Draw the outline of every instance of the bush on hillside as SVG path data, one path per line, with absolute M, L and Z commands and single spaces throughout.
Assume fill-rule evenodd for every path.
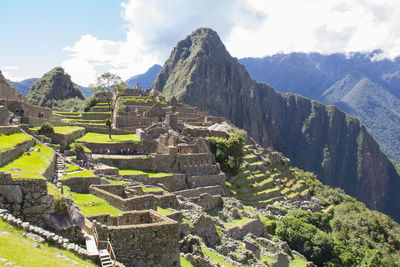
M 223 172 L 233 175 L 236 175 L 239 171 L 241 165 L 243 161 L 244 153 L 245 138 L 236 134 L 231 134 L 228 139 L 213 137 L 206 138 L 209 142 L 211 152 L 215 154 L 216 160 L 220 165 Z
M 84 112 L 90 112 L 92 107 L 93 107 L 98 103 L 98 99 L 96 95 L 97 94 L 94 94 L 88 98 L 85 102 L 83 109 Z
M 55 132 L 54 131 L 54 130 L 52 125 L 48 123 L 43 123 L 38 131 L 39 134 L 42 135 L 48 136 L 49 135 Z

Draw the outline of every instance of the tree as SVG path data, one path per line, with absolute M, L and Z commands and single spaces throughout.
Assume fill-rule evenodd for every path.
M 113 121 L 114 115 L 115 110 L 118 97 L 126 91 L 127 85 L 118 75 L 110 73 L 105 73 L 101 75 L 96 79 L 96 85 L 90 88 L 96 93 L 102 93 L 103 97 L 105 97 L 109 108 L 111 113 L 111 121 Z

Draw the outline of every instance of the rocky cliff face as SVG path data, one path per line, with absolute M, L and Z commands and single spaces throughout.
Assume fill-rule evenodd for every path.
M 263 145 L 268 145 L 290 157 L 294 166 L 315 172 L 323 182 L 331 186 L 343 188 L 346 192 L 364 202 L 370 207 L 387 213 L 397 220 L 400 220 L 400 197 L 394 190 L 400 186 L 400 178 L 391 163 L 380 150 L 378 145 L 359 121 L 334 107 L 325 105 L 294 94 L 280 94 L 267 84 L 255 82 L 237 59 L 231 57 L 215 32 L 209 29 L 201 28 L 177 44 L 153 85 L 154 89 L 161 91 L 169 98 L 174 95 L 186 103 L 197 107 L 214 115 L 226 117 L 239 127 L 247 130 L 250 135 Z
M 54 107 L 56 102 L 59 101 L 75 98 L 82 100 L 85 98 L 79 88 L 72 82 L 70 77 L 61 67 L 56 67 L 42 77 L 33 84 L 30 91 L 28 95 L 28 99 L 31 104 L 42 106 L 50 107 Z

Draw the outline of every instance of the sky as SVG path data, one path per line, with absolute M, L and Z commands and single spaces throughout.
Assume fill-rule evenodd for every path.
M 67 0 L 0 0 L 0 22 L 2 26 L 0 44 L 0 68 L 7 79 L 18 81 L 28 78 L 39 77 L 57 66 L 63 67 L 76 83 L 85 86 L 95 82 L 96 77 L 105 72 L 115 73 L 125 79 L 144 72 L 154 64 L 164 64 L 175 44 L 199 27 L 210 27 L 218 33 L 231 55 L 238 58 L 249 57 L 261 57 L 278 53 L 305 52 L 335 53 L 364 52 L 380 49 L 384 51 L 380 57 L 393 58 L 400 55 L 400 1 L 395 0 L 247 0 Z

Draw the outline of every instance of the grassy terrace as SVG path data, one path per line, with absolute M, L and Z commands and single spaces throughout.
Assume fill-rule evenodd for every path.
M 110 139 L 108 134 L 93 133 L 89 132 L 82 137 L 78 139 L 76 139 L 76 142 L 98 143 L 122 143 L 130 141 L 136 143 L 140 143 L 140 141 L 136 136 L 136 134 L 118 135 L 112 135 L 112 138 Z
M 157 212 L 158 212 L 163 215 L 167 215 L 172 213 L 175 212 L 174 210 L 170 209 L 167 208 L 167 209 L 157 206 Z
M 84 215 L 88 215 L 108 213 L 114 216 L 119 215 L 122 211 L 112 206 L 105 200 L 91 194 L 83 194 L 72 192 L 69 187 L 63 186 L 64 196 L 74 201 L 74 205 L 78 206 L 81 210 Z
M 72 177 L 95 177 L 95 175 L 92 170 L 84 170 L 82 171 L 76 171 L 70 172 L 65 175 L 63 175 L 62 179 L 64 179 Z
M 54 127 L 53 128 L 55 133 L 60 134 L 66 135 L 74 133 L 76 131 L 82 130 L 86 129 L 84 127 L 70 126 L 56 126 Z
M 155 177 L 159 177 L 172 176 L 172 174 L 170 173 L 161 172 L 153 171 L 149 171 L 143 170 L 145 171 L 140 170 L 128 169 L 120 169 L 119 172 L 120 175 L 149 175 L 150 178 Z
M 32 140 L 34 138 L 30 135 L 29 135 L 22 133 L 13 133 L 15 134 L 7 135 L 0 135 L 0 152 L 8 150 L 19 144 L 23 143 L 26 141 Z
M 23 178 L 40 179 L 44 178 L 43 174 L 53 161 L 55 154 L 54 150 L 45 146 L 38 144 L 34 146 L 34 149 L 40 149 L 40 152 L 36 151 L 31 151 L 30 156 L 25 153 L 21 156 L 12 162 L 0 168 L 0 171 L 5 172 L 11 173 L 13 178 Z
M 40 243 L 40 248 L 37 248 L 32 245 L 38 242 L 22 236 L 23 230 L 14 227 L 0 219 L 0 258 L 4 258 L 13 263 L 10 265 L 0 262 L 0 266 L 28 266 L 32 267 L 51 266 L 69 267 L 76 266 L 97 266 L 97 265 L 87 260 L 83 260 L 70 251 L 57 248 L 46 243 Z M 57 257 L 61 252 L 66 258 L 62 257 Z
M 64 171 L 67 173 L 68 173 L 80 170 L 80 168 L 76 165 L 68 163 L 65 163 L 65 164 L 67 167 L 68 168 Z

